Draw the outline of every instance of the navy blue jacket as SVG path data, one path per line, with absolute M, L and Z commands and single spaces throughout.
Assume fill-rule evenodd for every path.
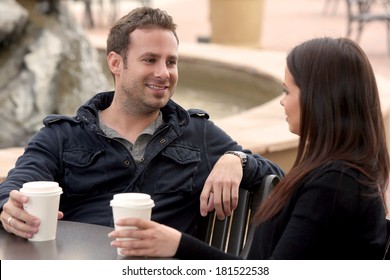
M 17 160 L 15 168 L 10 171 L 7 178 L 0 186 L 0 208 L 7 201 L 10 191 L 21 187 L 24 182 L 42 180 L 53 180 L 58 182 L 63 189 L 59 210 L 64 212 L 64 220 L 84 222 L 109 226 L 114 226 L 110 201 L 114 194 L 126 192 L 141 192 L 150 194 L 155 203 L 152 213 L 152 220 L 169 225 L 182 231 L 192 234 L 199 216 L 199 198 L 205 181 L 216 161 L 228 150 L 242 150 L 242 148 L 223 131 L 208 120 L 208 114 L 199 110 L 185 110 L 171 100 L 161 109 L 165 124 L 159 127 L 148 144 L 142 162 L 137 166 L 128 150 L 120 142 L 106 137 L 99 127 L 98 110 L 103 110 L 111 104 L 114 92 L 99 93 L 79 109 L 75 117 L 52 115 L 44 119 L 44 126 L 31 140 L 27 146 L 24 154 Z M 250 155 L 244 171 L 242 184 L 249 187 L 259 183 L 264 175 L 273 173 L 282 177 L 283 173 L 278 166 L 258 155 Z

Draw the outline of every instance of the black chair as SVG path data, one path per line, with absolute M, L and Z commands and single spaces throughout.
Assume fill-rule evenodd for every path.
M 219 220 L 216 216 L 215 210 L 206 217 L 201 219 L 197 229 L 197 237 L 201 240 L 225 252 L 246 258 L 249 252 L 252 241 L 255 228 L 251 223 L 251 219 L 256 209 L 260 204 L 269 194 L 273 188 L 281 179 L 276 175 L 266 175 L 263 179 L 260 185 L 254 188 L 253 192 L 240 188 L 238 205 L 231 215 L 223 220 Z
M 352 26 L 355 21 L 357 24 L 357 30 L 356 41 L 359 42 L 365 24 L 371 22 L 378 21 L 386 23 L 387 33 L 387 38 L 388 52 L 390 56 L 390 11 L 388 6 L 390 1 L 386 0 L 381 0 L 383 7 L 382 12 L 377 12 L 372 10 L 373 5 L 376 0 L 346 0 L 347 5 L 348 17 L 347 32 L 347 36 L 350 37 L 352 32 Z
M 386 247 L 383 260 L 390 260 L 390 221 L 388 218 L 387 221 L 387 236 L 388 238 Z

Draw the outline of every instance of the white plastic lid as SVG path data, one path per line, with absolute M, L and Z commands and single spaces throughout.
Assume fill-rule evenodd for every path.
M 23 184 L 23 186 L 20 190 L 20 192 L 30 196 L 48 196 L 61 194 L 63 193 L 62 189 L 57 182 L 51 181 L 31 181 L 33 182 L 28 182 Z
M 110 202 L 110 206 L 122 207 L 131 208 L 141 209 L 150 208 L 154 207 L 154 201 L 151 199 L 150 195 L 142 193 L 121 193 L 119 194 L 115 194 Z

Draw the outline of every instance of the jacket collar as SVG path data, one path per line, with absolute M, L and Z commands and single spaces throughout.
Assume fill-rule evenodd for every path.
M 102 92 L 97 94 L 88 101 L 82 106 L 78 109 L 77 116 L 80 118 L 86 120 L 91 123 L 97 123 L 98 115 L 98 111 L 106 109 L 111 103 L 113 99 L 114 95 L 114 91 L 110 91 L 106 92 Z M 189 113 L 183 108 L 174 101 L 170 99 L 167 104 L 167 105 L 160 109 L 163 115 L 164 122 L 171 124 L 175 129 L 185 126 L 189 123 Z

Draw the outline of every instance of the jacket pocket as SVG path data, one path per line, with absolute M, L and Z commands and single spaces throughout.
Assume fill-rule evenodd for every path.
M 200 149 L 182 145 L 168 146 L 162 151 L 160 160 L 158 161 L 154 180 L 154 193 L 159 194 L 178 192 L 192 192 L 193 190 L 194 179 L 197 173 L 200 161 Z
M 98 187 L 104 179 L 104 171 L 103 158 L 104 150 L 94 150 L 86 148 L 74 148 L 65 150 L 63 154 L 64 168 L 64 180 L 69 194 L 83 195 L 91 195 L 100 193 L 105 190 Z

